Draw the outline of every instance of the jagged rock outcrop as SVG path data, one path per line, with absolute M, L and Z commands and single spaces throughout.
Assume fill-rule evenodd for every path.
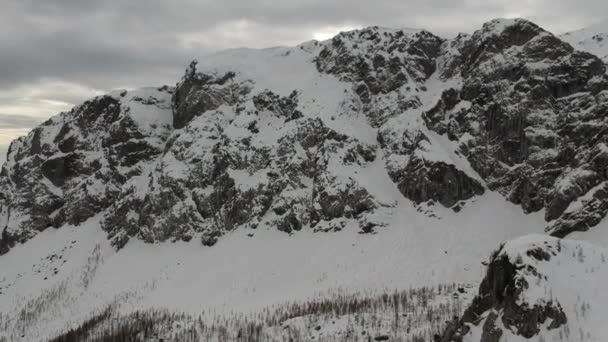
M 172 97 L 173 119 L 173 126 L 177 129 L 185 127 L 194 117 L 225 104 L 230 106 L 234 105 L 247 94 L 251 89 L 247 81 L 241 84 L 233 82 L 235 76 L 235 72 L 228 72 L 221 76 L 217 76 L 201 73 L 196 70 L 197 61 L 193 61 L 187 69 L 183 78 L 178 84 Z
M 435 59 L 439 56 L 443 40 L 427 31 L 415 31 L 382 29 L 378 27 L 371 27 L 366 29 L 341 33 L 331 39 L 331 44 L 326 45 L 321 51 L 316 59 L 317 69 L 321 72 L 336 75 L 343 79 L 367 88 L 371 94 L 388 93 L 410 82 L 422 83 L 435 72 Z
M 575 231 L 586 231 L 600 223 L 608 212 L 608 183 L 602 182 L 601 184 L 588 191 L 588 193 L 575 201 L 559 218 L 552 222 L 546 229 L 551 235 L 559 237 L 564 237 Z
M 416 203 L 420 203 L 429 201 L 441 203 L 444 207 L 452 207 L 459 202 L 484 193 L 484 187 L 481 180 L 468 167 L 458 168 L 463 165 L 468 166 L 468 162 L 461 156 L 443 147 L 441 142 L 431 139 L 439 137 L 433 137 L 432 132 L 423 133 L 420 129 L 401 131 L 395 129 L 389 122 L 385 128 L 379 132 L 378 139 L 381 146 L 390 153 L 388 157 L 387 169 L 390 176 L 402 194 Z
M 481 330 L 479 342 L 499 342 L 507 329 L 511 332 L 528 339 L 538 335 L 542 329 L 555 330 L 568 323 L 568 319 L 558 299 L 548 295 L 548 298 L 534 298 L 535 291 L 552 285 L 547 275 L 543 273 L 545 265 L 556 262 L 551 259 L 563 253 L 560 239 L 538 236 L 526 236 L 502 246 L 491 256 L 485 276 L 479 288 L 479 293 L 460 319 L 450 322 L 439 340 L 446 342 L 456 342 L 470 339 L 475 329 Z M 543 264 L 540 268 L 537 264 Z
M 169 106 L 170 88 L 141 91 L 156 101 L 146 105 L 143 98 L 124 92 L 101 96 L 88 101 L 70 111 L 51 118 L 26 136 L 14 141 L 10 146 L 7 163 L 3 167 L 1 185 L 7 195 L 2 209 L 7 213 L 3 228 L 2 248 L 4 252 L 16 242 L 22 242 L 48 227 L 59 227 L 66 224 L 79 224 L 110 206 L 117 197 L 120 187 L 131 175 L 139 172 L 138 163 L 148 161 L 162 152 L 162 145 L 167 135 L 168 127 L 137 123 L 137 115 L 131 112 L 148 106 L 158 109 L 165 109 Z
M 345 81 L 352 82 L 354 90 L 363 104 L 362 110 L 366 113 L 372 125 L 381 126 L 388 118 L 398 115 L 405 110 L 419 108 L 422 104 L 417 93 L 424 89 L 424 83 L 436 70 L 436 60 L 440 53 L 443 40 L 427 31 L 409 30 L 393 30 L 375 27 L 365 29 L 341 33 L 324 46 L 315 60 L 318 71 L 336 76 Z
M 488 23 L 464 42 L 456 46 L 459 51 L 453 54 L 462 62 L 454 66 L 462 77 L 462 87 L 458 89 L 451 88 L 444 91 L 439 102 L 423 115 L 428 127 L 460 144 L 460 149 L 491 190 L 498 191 L 513 203 L 520 204 L 525 212 L 534 212 L 544 209 L 547 222 L 559 219 L 574 201 L 605 180 L 605 169 L 602 163 L 606 137 L 608 105 L 606 98 L 608 93 L 606 67 L 599 58 L 588 53 L 574 50 L 571 46 L 529 21 L 518 20 L 496 20 Z M 569 216 L 568 221 L 579 220 L 568 228 L 553 228 L 562 223 L 551 223 L 549 230 L 573 231 L 595 221 L 584 218 L 590 215 L 604 217 L 603 209 L 587 207 L 589 212 Z
M 277 112 L 266 109 L 260 110 L 251 102 L 238 116 L 231 110 L 208 113 L 194 122 L 178 135 L 171 137 L 170 146 L 153 169 L 140 180 L 125 187 L 121 196 L 105 216 L 104 227 L 118 246 L 122 246 L 132 235 L 151 242 L 172 239 L 188 240 L 200 232 L 204 245 L 213 245 L 222 234 L 241 226 L 255 229 L 262 223 L 286 232 L 297 231 L 308 225 L 316 228 L 334 224 L 333 219 L 359 218 L 377 208 L 374 199 L 354 179 L 343 177 L 338 173 L 341 164 L 363 165 L 370 161 L 368 153 L 373 156 L 373 150 L 354 139 L 337 133 L 325 126 L 321 120 L 306 118 L 291 120 L 282 128 L 280 138 L 267 143 L 258 139 L 269 135 L 274 128 L 285 123 L 284 108 Z M 256 133 L 246 129 L 253 120 L 273 121 L 275 127 L 265 127 Z M 229 130 L 238 130 L 244 134 L 236 140 Z

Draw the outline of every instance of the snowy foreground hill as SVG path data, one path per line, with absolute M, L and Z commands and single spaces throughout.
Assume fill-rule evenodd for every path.
M 528 341 L 605 341 L 608 331 L 605 321 L 608 244 L 608 78 L 603 25 L 557 37 L 527 20 L 498 20 L 487 22 L 478 31 L 446 40 L 423 30 L 404 30 L 375 27 L 341 33 L 331 40 L 263 50 L 233 49 L 194 61 L 176 86 L 115 91 L 88 101 L 54 117 L 12 143 L 0 176 L 0 341 Z
M 574 48 L 592 53 L 599 57 L 608 63 L 608 20 L 598 23 L 586 28 L 571 32 L 566 33 L 560 36 L 561 39 L 571 44 Z

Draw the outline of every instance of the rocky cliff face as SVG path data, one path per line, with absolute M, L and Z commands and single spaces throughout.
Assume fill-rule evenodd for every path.
M 65 224 L 78 224 L 106 210 L 119 196 L 121 187 L 127 179 L 141 172 L 141 165 L 150 161 L 162 153 L 164 144 L 171 129 L 170 123 L 163 121 L 161 116 L 149 122 L 142 121 L 142 113 L 162 112 L 170 108 L 171 89 L 144 89 L 134 93 L 121 92 L 92 99 L 66 113 L 53 117 L 35 129 L 27 136 L 14 141 L 10 146 L 7 163 L 2 167 L 1 185 L 3 197 L 0 203 L 4 217 L 4 226 L 0 243 L 0 251 L 4 253 L 17 242 L 24 242 L 38 232 L 51 227 L 59 228 Z
M 608 212 L 606 196 L 608 85 L 605 63 L 592 54 L 581 52 L 532 23 L 524 20 L 492 20 L 473 34 L 445 40 L 426 31 L 394 30 L 373 27 L 341 34 L 326 42 L 308 42 L 297 47 L 256 51 L 237 51 L 190 64 L 177 86 L 117 92 L 98 97 L 53 118 L 12 144 L 0 176 L 0 254 L 49 227 L 80 223 L 98 215 L 115 247 L 122 247 L 131 237 L 153 241 L 201 239 L 203 245 L 213 245 L 221 235 L 237 228 L 271 227 L 291 234 L 303 229 L 338 231 L 352 223 L 363 233 L 375 232 L 393 212 L 394 203 L 382 197 L 387 185 L 375 181 L 383 178 L 414 205 L 440 205 L 460 211 L 468 200 L 489 190 L 499 192 L 526 212 L 545 210 L 549 233 L 560 236 L 595 226 Z
M 486 182 L 489 188 L 504 194 L 507 199 L 521 206 L 526 213 L 544 209 L 548 232 L 560 236 L 594 225 L 592 217 L 605 217 L 605 209 L 591 204 L 577 206 L 572 204 L 583 196 L 593 197 L 594 188 L 606 180 L 605 147 L 606 116 L 608 112 L 606 67 L 599 58 L 591 54 L 574 50 L 571 46 L 530 22 L 516 20 L 511 22 L 495 21 L 486 24 L 459 48 L 457 55 L 464 63 L 455 65 L 463 79 L 462 88 L 446 90 L 439 105 L 423 114 L 430 128 L 460 143 L 460 149 Z M 449 112 L 449 107 L 459 107 L 457 112 Z

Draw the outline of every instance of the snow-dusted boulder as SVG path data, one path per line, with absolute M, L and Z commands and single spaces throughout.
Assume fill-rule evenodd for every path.
M 465 341 L 495 342 L 504 341 L 523 341 L 534 338 L 545 341 L 561 340 L 566 341 L 602 341 L 608 332 L 606 326 L 602 322 L 608 298 L 605 293 L 604 285 L 608 272 L 606 260 L 608 253 L 605 249 L 581 241 L 560 239 L 541 235 L 528 235 L 511 241 L 501 246 L 490 258 L 486 275 L 479 288 L 479 293 L 460 319 L 455 320 L 449 324 L 440 340 L 448 342 Z

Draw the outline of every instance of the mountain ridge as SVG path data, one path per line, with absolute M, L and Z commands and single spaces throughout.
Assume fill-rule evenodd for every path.
M 382 222 L 367 222 L 367 214 L 383 209 L 353 177 L 342 179 L 332 172 L 355 165 L 363 166 L 376 160 L 379 146 L 389 176 L 403 195 L 417 204 L 430 201 L 449 207 L 484 192 L 485 186 L 498 191 L 528 212 L 547 208 L 546 221 L 558 220 L 570 203 L 602 182 L 600 149 L 570 166 L 567 153 L 586 147 L 577 137 L 582 129 L 601 138 L 601 114 L 606 86 L 605 66 L 596 57 L 575 50 L 535 24 L 521 19 L 499 19 L 488 22 L 471 36 L 446 41 L 423 30 L 405 32 L 374 27 L 342 33 L 325 42 L 309 42 L 297 47 L 266 50 L 232 50 L 223 55 L 236 57 L 233 66 L 209 64 L 202 69 L 225 69 L 208 73 L 197 72 L 194 62 L 176 87 L 117 92 L 90 100 L 67 113 L 51 119 L 12 145 L 7 164 L 2 168 L 4 192 L 14 199 L 3 199 L 4 225 L 0 251 L 5 252 L 17 241 L 24 241 L 46 227 L 81 222 L 114 204 L 103 222 L 110 236 L 120 248 L 134 234 L 145 240 L 190 239 L 194 233 L 203 233 L 203 243 L 212 245 L 223 232 L 244 223 L 256 227 L 269 210 L 275 212 L 274 224 L 289 232 L 322 222 L 322 230 L 339 230 L 349 219 L 343 208 L 351 210 L 365 232 Z M 239 56 L 257 56 L 276 60 L 278 66 L 313 62 L 314 68 L 300 75 L 317 83 L 323 81 L 347 95 L 337 102 L 307 85 L 306 92 L 286 85 L 291 81 L 265 75 L 246 75 L 246 61 Z M 298 139 L 306 154 L 303 165 L 283 164 L 300 153 L 293 149 L 275 150 L 258 133 L 258 120 L 296 126 L 293 137 L 275 141 Z M 259 189 L 239 190 L 231 170 L 271 174 L 280 174 L 287 166 L 302 179 L 294 184 L 286 179 L 275 190 L 262 182 Z M 594 217 L 604 217 L 606 209 L 590 204 L 546 229 L 562 235 L 597 222 L 579 212 L 593 210 Z M 588 111 L 575 124 L 560 116 L 566 111 Z M 328 157 L 337 153 L 344 159 L 338 166 L 319 161 L 320 153 Z M 200 138 L 207 139 L 207 151 L 197 154 L 189 146 Z M 552 189 L 558 177 L 574 184 L 564 193 Z M 269 207 L 279 202 L 300 203 L 297 211 Z M 343 182 L 337 196 L 325 191 L 334 182 Z M 286 189 L 304 191 L 298 198 L 284 198 Z M 181 168 L 172 176 L 152 166 L 160 167 Z M 45 195 L 36 198 L 34 206 L 27 204 L 33 190 Z M 160 217 L 151 222 L 161 207 L 164 217 L 171 217 L 165 224 Z M 201 123 L 204 131 L 188 127 L 191 122 Z M 505 82 L 516 82 L 515 90 L 504 89 Z M 131 209 L 149 210 L 145 219 Z M 255 166 L 239 160 L 244 157 L 257 160 Z M 196 180 L 193 172 L 211 172 L 211 177 L 200 175 Z M 132 183 L 147 178 L 151 187 Z M 22 178 L 21 168 L 27 169 L 30 179 Z M 312 187 L 301 182 L 306 178 L 313 180 Z M 343 128 L 358 126 L 356 134 Z M 345 126 L 331 124 L 337 117 Z M 598 102 L 589 113 L 589 101 Z M 237 219 L 228 221 L 220 215 L 228 215 Z M 212 199 L 233 192 L 228 198 Z M 111 130 L 99 136 L 105 126 Z M 508 169 L 525 161 L 524 166 Z
M 110 302 L 127 315 L 136 306 L 191 308 L 194 315 L 203 307 L 225 308 L 230 295 L 257 309 L 263 299 L 271 303 L 313 295 L 309 288 L 332 289 L 354 281 L 353 290 L 391 286 L 437 284 L 441 275 L 450 281 L 477 282 L 484 273 L 478 262 L 501 242 L 528 233 L 546 233 L 559 237 L 600 233 L 607 210 L 608 78 L 605 64 L 596 56 L 578 50 L 530 21 L 497 18 L 472 34 L 446 40 L 424 30 L 396 30 L 374 27 L 342 33 L 327 41 L 261 50 L 228 50 L 191 63 L 177 85 L 116 91 L 92 99 L 50 119 L 12 144 L 0 175 L 0 261 L 8 274 L 0 284 L 2 313 L 25 312 L 30 314 L 0 322 L 29 338 L 51 337 L 87 320 Z M 61 309 L 33 313 L 30 305 L 49 301 Z M 29 244 L 38 246 L 41 261 L 27 257 Z M 525 336 L 542 330 L 536 324 L 514 334 Z M 492 303 L 476 313 L 499 310 L 502 302 Z M 189 296 L 174 299 L 172 288 L 180 289 Z M 198 294 L 199 286 L 223 295 Z M 276 279 L 288 289 L 276 289 L 268 279 Z M 37 327 L 27 333 L 25 317 Z M 25 295 L 35 302 L 11 300 Z M 138 264 L 141 270 L 128 269 L 127 264 Z M 67 312 L 78 312 L 77 318 L 68 319 Z M 196 269 L 200 262 L 209 278 Z M 473 322 L 464 318 L 455 328 Z M 263 279 L 249 273 L 260 269 Z M 111 274 L 124 276 L 124 285 Z M 300 266 L 303 274 L 288 269 Z M 511 320 L 498 328 L 509 329 Z M 335 269 L 331 260 L 341 260 Z

